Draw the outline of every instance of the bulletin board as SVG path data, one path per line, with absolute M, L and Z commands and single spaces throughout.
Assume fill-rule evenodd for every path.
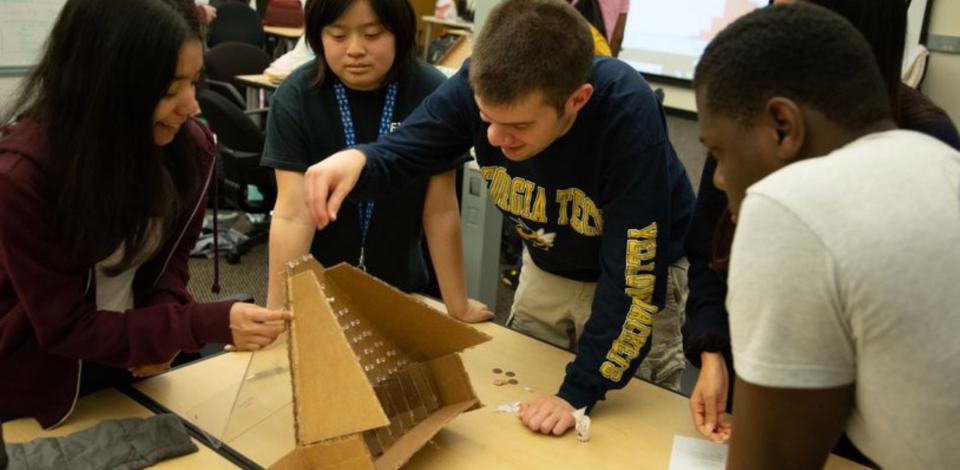
M 67 0 L 0 0 L 0 75 L 16 75 L 23 74 L 37 63 L 51 29 Z

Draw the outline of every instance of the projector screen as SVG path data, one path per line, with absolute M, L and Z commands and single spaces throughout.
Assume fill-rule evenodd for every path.
M 739 17 L 753 10 L 768 5 L 768 0 L 630 0 L 622 47 L 619 57 L 645 75 L 654 75 L 687 81 L 692 80 L 695 67 L 705 47 L 716 34 Z M 904 74 L 911 67 L 924 50 L 921 46 L 926 43 L 926 29 L 932 0 L 912 0 L 909 5 L 907 31 L 904 59 Z
M 716 34 L 739 17 L 755 9 L 768 5 L 769 0 L 630 0 L 630 7 L 626 23 L 620 58 L 642 73 L 686 80 L 691 80 L 697 62 L 705 47 Z

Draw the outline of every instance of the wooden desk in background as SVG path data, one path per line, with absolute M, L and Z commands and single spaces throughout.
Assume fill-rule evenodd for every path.
M 434 442 L 415 454 L 406 469 L 508 469 L 623 468 L 668 469 L 674 435 L 700 437 L 691 422 L 686 397 L 635 379 L 623 390 L 611 392 L 592 414 L 591 441 L 579 444 L 573 431 L 561 437 L 545 436 L 528 431 L 519 421 L 517 414 L 496 412 L 496 405 L 527 400 L 539 394 L 555 393 L 562 379 L 564 367 L 573 356 L 569 353 L 492 323 L 476 325 L 478 329 L 492 336 L 493 340 L 464 352 L 462 357 L 478 396 L 486 406 L 458 417 L 438 434 Z M 136 384 L 136 389 L 187 420 L 206 422 L 211 433 L 224 436 L 227 444 L 259 465 L 268 466 L 294 448 L 294 429 L 289 376 L 282 368 L 287 349 L 282 345 L 257 353 L 258 379 L 246 382 L 256 388 L 237 400 L 237 384 L 246 372 L 251 353 L 223 354 Z M 251 408 L 261 408 L 259 416 L 245 424 L 237 417 L 227 426 L 227 416 L 234 400 Z M 519 385 L 494 386 L 493 381 L 506 376 L 492 373 L 495 368 L 514 372 Z M 863 467 L 832 455 L 827 469 L 855 469 Z M 253 401 L 263 394 L 276 394 L 271 407 Z
M 44 431 L 33 418 L 25 418 L 3 423 L 4 440 L 8 443 L 25 442 L 36 438 L 64 436 L 93 426 L 102 420 L 154 416 L 151 411 L 114 389 L 108 389 L 87 396 L 78 401 L 76 408 L 66 423 L 54 430 Z M 209 469 L 234 469 L 236 466 L 209 448 L 194 439 L 198 452 L 161 462 L 152 468 L 172 470 L 186 468 Z
M 235 80 L 246 87 L 245 97 L 247 109 L 256 109 L 262 107 L 260 101 L 260 90 L 275 90 L 280 82 L 274 83 L 266 74 L 255 74 L 253 75 L 236 75 Z
M 429 15 L 427 16 L 422 16 L 421 19 L 425 25 L 425 30 L 424 39 L 425 43 L 423 46 L 422 60 L 426 61 L 428 56 L 428 51 L 429 45 L 432 40 L 432 29 L 433 25 L 445 26 L 445 27 L 464 30 L 472 33 L 473 23 L 460 20 L 446 20 Z
M 263 26 L 264 33 L 286 39 L 291 39 L 298 40 L 305 32 L 305 27 L 290 27 L 268 26 Z
M 277 40 L 271 44 L 268 36 L 268 44 L 267 51 L 275 59 L 294 48 L 299 38 L 303 36 L 305 31 L 305 27 L 291 27 L 269 26 L 264 26 L 263 28 L 265 35 L 274 37 Z

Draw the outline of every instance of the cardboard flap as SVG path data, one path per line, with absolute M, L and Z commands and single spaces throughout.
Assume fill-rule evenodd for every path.
M 432 360 L 425 364 L 430 370 L 436 392 L 441 402 L 446 404 L 468 401 L 477 397 L 459 354 L 454 353 L 443 357 Z M 476 400 L 476 405 L 469 410 L 475 409 L 481 406 L 480 402 Z
M 311 257 L 300 261 L 288 268 L 287 277 L 288 303 L 295 317 L 291 323 L 289 349 L 293 387 L 295 421 L 297 442 L 302 446 L 379 427 L 389 425 L 389 421 L 384 413 L 375 393 L 355 356 L 328 303 L 321 286 L 324 281 L 323 267 Z
M 269 467 L 269 470 L 374 470 L 374 466 L 366 447 L 358 437 L 354 435 L 346 439 L 330 441 L 303 447 L 298 447 Z
M 375 462 L 376 470 L 397 470 L 404 464 L 419 450 L 424 446 L 451 421 L 460 414 L 475 406 L 479 402 L 475 398 L 467 401 L 451 404 L 438 410 L 415 428 L 405 434 L 381 456 Z
M 342 263 L 325 271 L 327 282 L 336 284 L 340 290 L 346 293 L 357 308 L 369 319 L 376 324 L 380 331 L 414 359 L 424 361 L 454 353 L 490 340 L 491 337 L 430 307 L 409 295 L 347 264 Z

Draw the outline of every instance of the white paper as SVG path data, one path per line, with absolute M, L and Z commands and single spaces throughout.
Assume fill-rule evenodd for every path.
M 497 412 L 508 413 L 515 413 L 519 412 L 520 406 L 520 402 L 511 402 L 513 403 L 502 404 L 497 406 L 496 409 Z
M 591 419 L 586 413 L 586 407 L 576 410 L 572 413 L 575 420 L 575 427 L 578 439 L 581 442 L 588 442 L 590 439 L 590 431 Z
M 728 449 L 728 445 L 715 443 L 702 439 L 691 438 L 675 435 L 671 454 L 669 470 L 724 470 Z

